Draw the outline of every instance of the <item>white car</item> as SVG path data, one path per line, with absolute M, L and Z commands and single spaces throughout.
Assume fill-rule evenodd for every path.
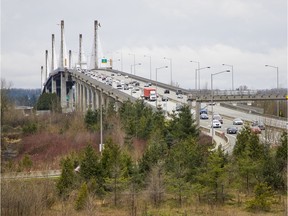
M 213 119 L 212 126 L 214 128 L 221 128 L 221 124 L 220 121 L 215 119 L 214 121 Z
M 178 94 L 177 97 L 179 99 L 183 99 L 183 95 L 182 94 Z
M 237 118 L 233 120 L 233 125 L 243 125 L 243 121 L 239 118 Z

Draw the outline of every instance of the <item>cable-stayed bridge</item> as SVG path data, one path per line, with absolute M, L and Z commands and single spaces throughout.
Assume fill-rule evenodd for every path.
M 45 75 L 43 81 L 41 78 L 41 84 L 44 82 L 42 92 L 56 93 L 60 99 L 63 112 L 71 112 L 75 110 L 86 112 L 88 108 L 97 109 L 102 105 L 106 106 L 113 101 L 116 110 L 120 104 L 127 100 L 133 101 L 140 98 L 140 94 L 131 94 L 132 90 L 126 92 L 116 88 L 115 84 L 110 86 L 107 82 L 103 83 L 103 77 L 107 77 L 116 83 L 122 81 L 126 83 L 136 81 L 140 83 L 138 87 L 140 91 L 139 92 L 143 91 L 145 83 L 150 83 L 157 88 L 157 92 L 159 96 L 163 95 L 164 89 L 171 90 L 169 100 L 174 102 L 173 106 L 178 103 L 186 103 L 195 108 L 195 117 L 199 125 L 199 111 L 202 103 L 230 101 L 244 101 L 267 100 L 287 100 L 287 95 L 284 93 L 277 92 L 272 93 L 257 91 L 236 91 L 198 90 L 189 90 L 158 82 L 122 71 L 117 71 L 110 68 L 102 68 L 99 56 L 99 36 L 98 32 L 99 22 L 94 20 L 94 35 L 92 60 L 91 61 L 92 69 L 88 69 L 87 63 L 83 56 L 82 45 L 82 34 L 79 35 L 79 54 L 77 63 L 72 67 L 71 50 L 67 56 L 64 33 L 64 21 L 61 21 L 61 39 L 59 60 L 57 64 L 56 61 L 54 35 L 52 35 L 52 49 L 51 66 L 48 65 L 48 50 L 46 54 Z M 174 93 L 180 89 L 183 93 L 183 98 L 178 98 Z M 150 106 L 157 108 L 157 99 L 155 103 L 147 102 Z M 166 104 L 166 112 L 170 111 L 168 105 Z M 43 66 L 41 72 L 43 75 Z M 51 73 L 49 70 L 51 67 Z

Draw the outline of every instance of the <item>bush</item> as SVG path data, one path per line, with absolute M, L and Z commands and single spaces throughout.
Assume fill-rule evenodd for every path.
M 22 130 L 25 135 L 32 134 L 36 133 L 37 131 L 37 124 L 33 122 L 32 123 L 28 123 L 28 124 L 23 126 Z
M 248 204 L 247 209 L 251 211 L 269 211 L 270 209 L 271 208 L 273 195 L 271 191 L 271 187 L 267 186 L 267 183 L 260 183 L 255 186 L 254 191 L 255 195 L 254 199 L 251 200 L 246 203 Z

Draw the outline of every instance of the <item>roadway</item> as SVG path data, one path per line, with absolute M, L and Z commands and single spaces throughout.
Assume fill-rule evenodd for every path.
M 233 125 L 233 118 L 241 118 L 245 122 L 249 123 L 249 124 L 253 121 L 257 120 L 262 122 L 266 125 L 272 127 L 286 129 L 286 121 L 269 118 L 230 109 L 217 104 L 213 106 L 214 112 L 220 114 L 223 118 L 223 124 L 221 128 L 217 128 L 216 131 L 227 134 L 230 144 L 230 152 L 235 144 L 236 140 L 236 135 L 231 135 L 225 133 L 228 127 Z M 87 75 L 100 82 L 104 83 L 108 83 L 106 79 L 111 79 L 111 88 L 117 89 L 117 84 L 126 83 L 129 85 L 130 82 L 135 81 L 139 82 L 139 86 L 132 88 L 134 89 L 125 90 L 122 88 L 118 90 L 130 95 L 140 100 L 143 93 L 144 85 L 148 83 L 142 81 L 131 78 L 129 75 L 125 75 L 125 76 L 120 73 L 116 73 L 109 71 L 99 70 L 95 70 L 97 71 L 86 72 L 86 76 Z M 164 94 L 165 89 L 158 86 L 153 85 L 150 87 L 155 87 L 159 96 L 157 102 L 144 101 L 152 106 L 156 107 L 156 103 L 167 113 L 178 112 L 175 111 L 177 103 L 183 104 L 187 104 L 187 96 L 183 94 L 183 98 L 178 98 L 175 91 L 170 90 L 170 94 Z M 200 126 L 208 128 L 211 128 L 211 115 L 209 115 L 209 120 L 200 120 Z M 207 107 L 209 112 L 211 109 L 211 105 L 206 106 L 206 103 L 201 103 L 201 108 Z M 195 115 L 195 110 L 193 107 L 196 103 L 192 103 L 191 113 Z M 163 95 L 164 95 L 168 98 L 168 102 L 161 100 Z M 237 126 L 239 131 L 244 126 Z M 266 138 L 266 130 L 264 133 Z M 103 77 L 106 77 L 105 81 Z

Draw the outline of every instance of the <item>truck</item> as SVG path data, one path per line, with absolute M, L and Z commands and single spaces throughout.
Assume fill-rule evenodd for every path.
M 144 97 L 146 100 L 155 101 L 156 101 L 157 97 L 156 96 L 156 89 L 154 88 L 148 87 L 144 87 Z

